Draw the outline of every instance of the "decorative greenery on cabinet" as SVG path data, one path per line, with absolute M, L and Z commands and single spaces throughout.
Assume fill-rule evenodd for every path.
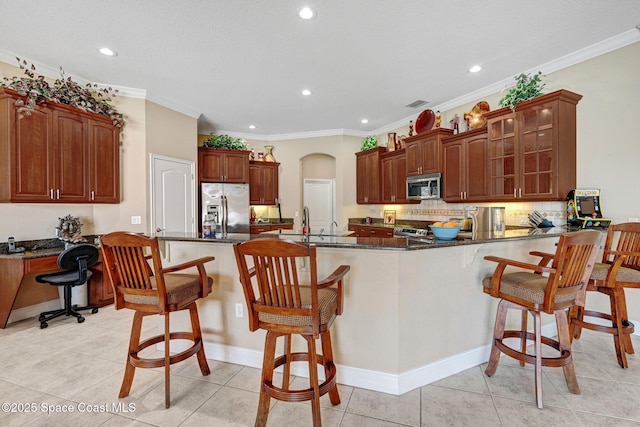
M 203 141 L 203 146 L 210 148 L 217 148 L 233 150 L 250 150 L 245 140 L 241 138 L 234 138 L 228 135 L 215 135 L 211 134 L 211 136 L 207 140 Z
M 501 107 L 509 107 L 514 111 L 516 104 L 520 103 L 520 102 L 535 98 L 542 95 L 542 90 L 545 85 L 541 80 L 542 73 L 539 71 L 538 73 L 532 76 L 522 73 L 518 76 L 515 77 L 516 82 L 516 86 L 508 90 L 504 97 L 499 101 L 498 105 Z
M 65 104 L 79 109 L 83 111 L 95 113 L 109 117 L 115 127 L 120 128 L 124 126 L 123 116 L 110 104 L 111 97 L 115 97 L 118 90 L 110 87 L 99 89 L 98 85 L 89 83 L 84 87 L 73 81 L 71 77 L 65 76 L 64 70 L 60 67 L 60 78 L 55 80 L 52 87 L 42 75 L 36 75 L 34 65 L 16 57 L 20 67 L 27 77 L 4 77 L 0 83 L 0 87 L 5 87 L 14 90 L 26 99 L 19 99 L 15 101 L 20 116 L 29 115 L 35 111 L 35 106 L 48 101 L 59 104 Z

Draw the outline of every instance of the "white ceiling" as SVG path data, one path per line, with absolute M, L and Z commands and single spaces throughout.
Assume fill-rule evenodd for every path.
M 433 108 L 512 80 L 518 73 L 537 70 L 542 66 L 597 46 L 608 46 L 607 39 L 639 41 L 640 0 L 484 0 L 262 0 L 82 0 L 5 0 L 0 11 L 0 59 L 15 64 L 14 55 L 36 63 L 37 72 L 55 75 L 59 67 L 79 80 L 112 85 L 123 89 L 123 93 L 145 93 L 147 99 L 196 117 L 200 133 L 229 133 L 257 139 L 279 139 L 291 134 L 340 133 L 364 135 L 414 117 L 426 108 Z M 305 4 L 317 11 L 316 18 L 303 22 L 296 14 Z M 105 45 L 119 52 L 117 58 L 100 56 L 96 49 Z M 415 110 L 405 106 L 419 99 L 430 103 Z M 476 63 L 484 69 L 475 75 L 466 71 Z M 314 93 L 307 98 L 300 94 L 305 87 Z M 369 124 L 360 124 L 361 118 L 368 118 Z

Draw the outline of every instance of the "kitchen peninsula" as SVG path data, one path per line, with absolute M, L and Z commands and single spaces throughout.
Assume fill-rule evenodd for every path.
M 352 268 L 345 282 L 344 314 L 337 319 L 333 331 L 334 350 L 339 383 L 396 394 L 400 394 L 484 362 L 488 359 L 497 301 L 482 294 L 481 278 L 492 273 L 495 266 L 483 259 L 486 254 L 536 262 L 528 253 L 533 250 L 553 252 L 559 235 L 568 230 L 560 227 L 545 230 L 526 229 L 507 231 L 503 237 L 479 236 L 476 240 L 468 239 L 429 243 L 410 238 L 395 238 L 285 235 L 285 238 L 316 243 L 319 278 L 332 272 L 336 265 L 347 264 Z M 225 238 L 203 239 L 196 236 L 159 234 L 167 265 L 174 265 L 196 257 L 213 255 L 217 259 L 206 267 L 214 281 L 213 292 L 199 304 L 200 315 L 207 357 L 254 367 L 261 367 L 263 338 L 249 332 L 246 318 L 237 318 L 236 304 L 245 305 L 231 243 L 258 237 L 249 235 L 229 235 Z M 186 326 L 188 320 L 185 315 L 176 321 Z M 301 275 L 305 273 L 305 266 L 300 266 Z

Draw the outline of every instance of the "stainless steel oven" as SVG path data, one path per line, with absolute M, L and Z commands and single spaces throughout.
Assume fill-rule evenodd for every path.
M 441 173 L 435 173 L 433 174 L 429 174 L 407 177 L 406 183 L 407 193 L 407 199 L 441 199 Z

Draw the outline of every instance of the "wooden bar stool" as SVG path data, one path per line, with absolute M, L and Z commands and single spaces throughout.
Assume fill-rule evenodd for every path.
M 622 223 L 608 227 L 602 262 L 596 263 L 586 291 L 597 292 L 607 295 L 610 300 L 610 314 L 587 309 L 579 306 L 572 308 L 570 312 L 571 317 L 572 337 L 580 338 L 582 328 L 612 334 L 618 362 L 622 368 L 628 368 L 626 354 L 633 354 L 634 351 L 630 335 L 634 332 L 634 325 L 628 318 L 624 288 L 640 288 L 640 223 Z M 585 320 L 585 316 L 609 320 L 609 326 Z
M 351 267 L 343 264 L 324 280 L 317 281 L 315 245 L 268 238 L 252 240 L 234 245 L 234 250 L 248 309 L 249 327 L 252 332 L 261 329 L 267 330 L 263 362 L 259 404 L 255 426 L 266 426 L 271 398 L 291 402 L 311 401 L 314 427 L 321 426 L 320 397 L 328 392 L 332 405 L 338 405 L 340 401 L 336 380 L 336 373 L 331 342 L 330 328 L 337 315 L 341 315 L 343 299 L 342 280 Z M 309 367 L 309 389 L 289 389 L 291 362 L 306 361 Z M 291 334 L 300 334 L 307 341 L 307 352 L 291 352 Z M 296 262 L 300 263 L 304 260 L 308 262 L 310 277 L 308 285 L 301 285 Z M 281 388 L 273 384 L 274 369 L 284 365 L 284 374 Z M 276 339 L 284 336 L 284 355 L 276 357 Z M 323 366 L 325 375 L 325 382 L 319 383 L 317 365 Z M 323 354 L 317 354 L 316 341 L 320 337 Z
M 213 280 L 206 274 L 204 263 L 214 260 L 214 257 L 205 257 L 168 268 L 163 268 L 157 238 L 151 238 L 133 233 L 115 232 L 100 237 L 105 267 L 114 288 L 116 310 L 127 308 L 135 311 L 131 332 L 125 372 L 119 396 L 121 398 L 129 395 L 136 368 L 153 368 L 164 367 L 165 379 L 165 407 L 170 408 L 170 365 L 183 361 L 196 354 L 202 376 L 209 375 L 210 371 L 204 351 L 196 301 L 207 296 L 211 290 Z M 141 341 L 142 318 L 151 315 L 164 315 L 164 333 Z M 170 312 L 189 310 L 192 331 L 188 332 L 170 332 Z M 141 358 L 138 353 L 148 347 L 164 341 L 164 358 Z M 180 353 L 170 354 L 170 341 L 178 339 L 191 341 L 191 346 Z M 199 274 L 179 274 L 175 272 L 196 266 Z
M 561 236 L 550 266 L 532 264 L 486 255 L 485 260 L 496 261 L 498 265 L 494 273 L 483 280 L 483 292 L 500 299 L 497 314 L 489 362 L 485 372 L 490 378 L 497 370 L 501 352 L 520 361 L 521 367 L 526 363 L 535 365 L 535 389 L 537 406 L 542 409 L 542 366 L 562 367 L 569 391 L 575 394 L 580 394 L 573 363 L 567 309 L 577 304 L 583 304 L 586 287 L 598 253 L 598 246 L 602 236 L 600 232 L 593 230 L 585 230 Z M 541 335 L 541 312 L 555 315 L 559 339 L 555 340 Z M 521 325 L 520 330 L 505 330 L 508 309 L 522 310 Z M 559 357 L 542 357 L 542 344 L 552 347 L 560 352 Z M 504 343 L 504 338 L 520 338 L 520 349 L 513 348 Z M 534 333 L 527 332 L 527 310 L 534 316 Z M 534 354 L 527 354 L 527 340 L 534 340 Z M 508 265 L 529 271 L 504 272 Z M 532 255 L 540 255 L 540 252 L 531 252 Z M 542 276 L 545 272 L 549 277 Z

